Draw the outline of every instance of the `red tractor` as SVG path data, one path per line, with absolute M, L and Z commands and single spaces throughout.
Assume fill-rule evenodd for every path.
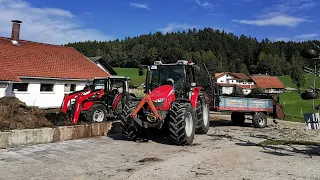
M 106 117 L 117 118 L 122 109 L 123 102 L 126 101 L 128 96 L 132 96 L 135 97 L 135 95 L 129 93 L 129 89 L 128 82 L 129 78 L 120 76 L 111 76 L 106 78 L 94 79 L 92 85 L 91 85 L 83 90 L 74 92 L 69 94 L 65 95 L 63 102 L 60 109 L 60 112 L 66 114 L 71 121 L 76 124 L 79 121 L 80 115 L 83 115 L 87 121 L 94 122 L 102 122 L 108 118 Z
M 153 62 L 155 64 L 147 67 L 147 73 L 145 85 L 145 97 L 141 99 L 134 98 L 127 102 L 122 110 L 121 119 L 121 126 L 124 136 L 129 140 L 134 141 L 144 139 L 144 135 L 147 128 L 166 129 L 172 142 L 177 145 L 189 145 L 193 143 L 195 133 L 200 134 L 205 134 L 208 132 L 210 119 L 209 112 L 210 94 L 212 94 L 212 80 L 206 68 L 202 69 L 191 61 L 181 60 L 172 64 L 164 64 L 160 61 Z M 143 75 L 143 69 L 139 68 L 139 75 Z

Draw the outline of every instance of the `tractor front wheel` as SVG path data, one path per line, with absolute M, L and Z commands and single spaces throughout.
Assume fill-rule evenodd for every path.
M 202 96 L 200 96 L 199 101 L 198 99 L 196 114 L 197 112 L 197 122 L 196 133 L 199 134 L 207 134 L 207 133 L 209 129 L 210 119 L 210 115 L 209 106 L 205 101 L 204 97 Z
M 88 111 L 85 116 L 86 116 L 86 119 L 90 122 L 99 122 L 99 123 L 104 121 L 105 120 L 106 120 L 107 115 L 107 111 L 105 106 L 101 104 L 96 104 L 92 106 Z
M 125 104 L 121 114 L 120 117 L 121 117 L 120 120 L 122 132 L 126 139 L 133 141 L 136 141 L 138 138 L 140 133 L 141 127 L 140 127 L 135 123 L 134 119 L 130 116 L 133 111 L 137 108 L 138 104 L 138 102 L 134 101 L 129 101 L 129 102 Z
M 195 119 L 196 121 L 194 109 L 192 107 L 190 103 L 186 102 L 174 102 L 170 110 L 170 115 L 169 122 L 168 122 L 170 134 L 170 138 L 172 142 L 178 145 L 191 145 L 194 139 L 195 129 Z

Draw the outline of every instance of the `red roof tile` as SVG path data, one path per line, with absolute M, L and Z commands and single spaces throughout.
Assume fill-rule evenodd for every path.
M 249 80 L 250 78 L 246 75 L 243 73 L 230 73 L 230 74 L 240 80 Z
M 21 46 L 16 46 L 12 44 L 9 38 L 0 37 L 0 80 L 20 81 L 19 76 L 32 77 L 58 78 L 67 79 L 89 79 L 97 77 L 105 77 L 111 75 L 104 71 L 72 47 L 61 46 L 27 41 L 21 40 Z
M 255 83 L 256 83 L 259 88 L 266 89 L 274 88 L 275 89 L 283 89 L 287 87 L 278 79 L 278 78 L 274 76 L 270 76 L 256 75 L 251 77 Z

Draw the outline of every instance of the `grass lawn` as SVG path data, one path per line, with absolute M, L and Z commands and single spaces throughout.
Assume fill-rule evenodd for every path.
M 115 67 L 114 69 L 118 74 L 120 76 L 126 76 L 131 78 L 130 82 L 131 84 L 139 86 L 140 85 L 145 82 L 146 69 L 144 72 L 144 75 L 143 76 L 139 76 L 138 72 L 138 68 L 125 68 Z
M 278 77 L 282 82 L 285 86 L 293 88 L 296 88 L 296 85 L 293 84 L 291 79 L 289 75 L 284 75 L 286 76 L 280 76 Z M 306 81 L 305 85 L 300 89 L 306 89 L 311 87 L 309 86 L 313 86 L 313 75 L 311 74 L 306 74 L 305 77 L 306 79 Z M 320 77 L 317 77 L 316 80 L 316 86 L 319 87 L 320 87 Z
M 284 106 L 284 110 L 286 114 L 286 116 L 285 120 L 292 121 L 304 122 L 303 118 L 303 114 L 308 112 L 312 112 L 312 100 L 302 100 L 300 96 L 295 92 L 286 92 L 288 93 L 281 94 L 280 97 L 280 103 Z M 287 76 L 282 76 L 278 77 L 283 83 L 286 87 L 296 88 L 296 85 L 293 84 L 291 79 L 289 75 L 285 75 Z M 305 85 L 301 88 L 302 93 L 305 89 L 309 89 L 311 85 L 312 87 L 313 85 L 313 75 L 311 74 L 307 74 L 305 75 L 306 81 Z M 318 76 L 316 79 L 316 86 L 320 88 L 320 79 Z M 315 105 L 316 105 L 320 104 L 320 99 L 316 99 L 315 101 Z
M 300 95 L 295 92 L 289 92 L 280 95 L 280 103 L 282 104 L 286 115 L 285 120 L 291 121 L 304 122 L 303 117 L 304 116 L 303 114 L 308 112 L 312 112 L 312 100 L 302 100 L 300 96 Z M 320 104 L 320 99 L 316 99 L 315 101 L 315 105 L 316 105 Z

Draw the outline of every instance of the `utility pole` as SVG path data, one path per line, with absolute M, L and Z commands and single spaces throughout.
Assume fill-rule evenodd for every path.
M 315 91 L 316 89 L 316 83 L 317 69 L 317 65 L 315 62 L 314 67 L 314 86 L 313 84 Z M 315 110 L 315 99 L 313 99 L 313 110 Z

